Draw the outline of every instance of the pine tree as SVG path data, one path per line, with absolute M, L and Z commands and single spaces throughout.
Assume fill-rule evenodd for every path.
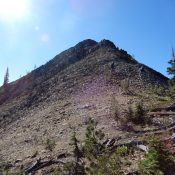
M 174 159 L 170 152 L 169 151 L 165 146 L 163 142 L 158 137 L 154 136 L 151 136 L 149 140 L 149 144 L 148 146 L 149 150 L 147 154 L 145 155 L 145 159 L 139 161 L 138 166 L 139 169 L 138 170 L 140 175 L 156 175 L 171 174 L 171 172 L 175 172 L 175 164 L 173 159 Z
M 140 101 L 140 102 L 136 104 L 135 111 L 135 116 L 134 120 L 135 124 L 139 124 L 144 125 L 145 123 L 145 112 L 142 101 Z
M 10 95 L 9 82 L 9 71 L 8 66 L 4 77 L 3 88 L 4 91 L 1 101 L 4 102 L 8 99 Z
M 172 77 L 169 81 L 169 84 L 170 94 L 173 99 L 175 96 L 174 94 L 175 90 L 175 53 L 173 47 L 172 49 L 172 55 L 170 61 L 168 62 L 170 65 L 171 66 L 167 68 L 167 70 L 168 74 L 172 75 Z
M 85 142 L 83 148 L 84 153 L 86 158 L 91 161 L 92 161 L 98 157 L 104 150 L 105 148 L 104 146 L 101 142 L 101 140 L 104 138 L 104 134 L 101 130 L 97 130 L 97 122 L 92 119 L 90 119 L 89 122 L 88 127 L 86 129 L 86 133 Z
M 174 79 L 175 75 L 175 53 L 173 47 L 172 49 L 172 56 L 169 62 L 168 62 L 170 65 L 171 66 L 167 68 L 167 72 L 171 75 L 172 75 Z
M 75 158 L 73 165 L 74 163 L 73 170 L 74 173 L 72 174 L 79 175 L 85 175 L 85 171 L 84 164 L 82 160 L 83 154 L 81 149 L 78 144 L 79 144 L 79 142 L 77 138 L 76 137 L 76 133 L 74 132 L 71 139 L 71 143 L 70 143 L 73 147 L 73 152 L 74 160 Z
M 127 147 L 123 146 L 120 146 L 116 148 L 117 149 L 112 151 L 109 149 L 107 149 L 103 151 L 101 155 L 99 155 L 95 161 L 92 163 L 91 161 L 91 164 L 88 170 L 90 175 L 121 175 L 123 174 L 122 169 L 122 157 L 127 151 Z
M 62 170 L 61 168 L 58 172 L 62 175 L 86 175 L 85 170 L 85 166 L 83 160 L 83 155 L 82 150 L 79 144 L 79 140 L 76 137 L 76 133 L 74 132 L 71 138 L 71 142 L 70 145 L 72 145 L 73 149 L 73 156 L 74 160 L 67 162 L 64 166 Z
M 9 71 L 8 66 L 6 72 L 6 73 L 4 77 L 4 81 L 3 86 L 6 86 L 9 82 Z

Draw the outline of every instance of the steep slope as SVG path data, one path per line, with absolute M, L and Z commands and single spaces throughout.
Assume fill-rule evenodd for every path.
M 123 94 L 123 84 L 129 83 L 129 91 L 133 94 L 143 91 L 148 87 L 156 85 L 167 89 L 167 78 L 150 68 L 144 65 L 139 63 L 135 60 L 125 51 L 116 47 L 110 40 L 103 40 L 99 43 L 90 39 L 80 42 L 75 46 L 63 52 L 55 57 L 49 62 L 33 71 L 24 77 L 10 84 L 8 88 L 8 95 L 4 96 L 5 92 L 2 86 L 0 90 L 1 99 L 0 112 L 0 153 L 4 159 L 10 160 L 25 159 L 32 155 L 37 149 L 39 156 L 46 156 L 48 152 L 44 150 L 44 144 L 48 137 L 56 141 L 56 145 L 55 152 L 49 154 L 55 155 L 63 150 L 68 150 L 69 146 L 69 141 L 70 135 L 75 127 L 81 139 L 84 131 L 88 117 L 96 118 L 99 123 L 99 127 L 103 129 L 107 135 L 116 135 L 116 126 L 113 118 L 111 114 L 111 101 L 113 97 L 117 98 L 119 103 L 123 109 L 133 97 L 128 95 Z M 117 131 L 119 135 L 120 131 Z

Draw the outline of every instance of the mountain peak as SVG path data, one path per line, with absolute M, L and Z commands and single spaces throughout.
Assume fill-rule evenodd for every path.
M 115 44 L 111 41 L 106 39 L 101 40 L 98 44 L 100 45 L 98 46 L 105 47 L 111 47 L 115 49 L 116 49 L 116 48 Z
M 74 47 L 79 48 L 81 49 L 82 48 L 87 48 L 92 47 L 98 44 L 95 40 L 89 39 L 85 39 L 87 40 L 84 40 L 80 42 Z
M 96 41 L 91 39 L 87 39 L 85 40 L 84 40 L 78 43 L 75 47 L 75 48 L 82 49 L 82 48 L 84 49 L 88 49 L 92 47 L 97 46 L 98 48 L 101 47 L 110 47 L 116 49 L 116 48 L 115 44 L 111 41 L 106 39 L 104 39 L 99 42 Z
M 34 70 L 30 73 L 16 81 L 12 83 L 6 88 L 0 86 L 0 151 L 1 159 L 11 162 L 15 162 L 20 158 L 20 162 L 12 164 L 12 170 L 16 169 L 23 166 L 25 170 L 37 160 L 50 157 L 46 160 L 55 160 L 55 155 L 69 155 L 70 146 L 68 138 L 71 138 L 71 134 L 76 130 L 80 137 L 84 135 L 89 119 L 92 116 L 99 124 L 99 128 L 103 128 L 104 132 L 109 134 L 111 138 L 118 138 L 118 133 L 122 134 L 123 142 L 125 145 L 126 139 L 131 140 L 128 136 L 128 131 L 123 133 L 123 124 L 120 128 L 119 122 L 115 121 L 114 106 L 119 110 L 119 115 L 117 119 L 123 120 L 129 107 L 134 105 L 141 101 L 146 104 L 146 107 L 156 103 L 157 104 L 166 103 L 161 99 L 167 99 L 167 96 L 162 96 L 168 86 L 167 78 L 148 67 L 139 63 L 132 58 L 125 50 L 117 48 L 114 43 L 108 40 L 103 40 L 99 42 L 89 39 L 87 39 L 68 49 L 57 55 L 44 65 Z M 133 134 L 137 131 L 144 133 L 146 128 L 141 129 L 143 125 L 137 126 L 135 123 L 134 125 L 129 121 L 125 128 L 132 128 Z M 46 148 L 47 139 L 52 139 L 56 144 L 52 153 L 42 149 Z M 161 87 L 160 94 L 156 92 L 156 96 L 152 95 L 152 88 Z M 153 124 L 148 130 L 149 134 L 152 129 L 157 129 L 157 123 Z M 44 175 L 51 171 L 49 165 L 47 170 L 43 169 Z M 36 151 L 37 155 L 33 156 Z M 161 117 L 160 122 L 163 122 Z

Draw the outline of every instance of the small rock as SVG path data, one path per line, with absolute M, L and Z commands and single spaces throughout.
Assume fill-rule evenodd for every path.
M 13 163 L 15 164 L 23 161 L 21 160 L 23 159 L 18 159 Z

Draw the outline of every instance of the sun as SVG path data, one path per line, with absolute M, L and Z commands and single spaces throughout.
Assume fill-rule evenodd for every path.
M 0 0 L 0 17 L 1 19 L 10 20 L 16 20 L 20 19 L 24 17 L 28 9 L 28 4 L 27 0 Z

